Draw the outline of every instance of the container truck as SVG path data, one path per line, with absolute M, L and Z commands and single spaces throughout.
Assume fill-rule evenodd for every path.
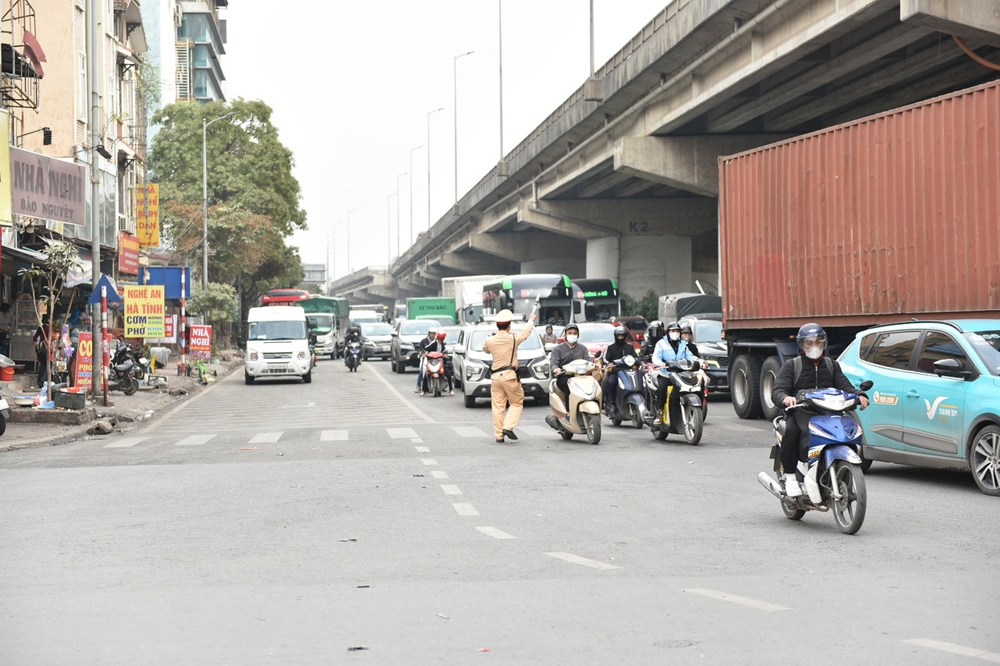
M 483 309 L 482 286 L 499 280 L 504 277 L 500 275 L 474 275 L 448 278 L 442 278 L 442 297 L 455 298 L 457 323 L 474 323 L 478 321 Z
M 733 405 L 740 418 L 774 417 L 780 408 L 769 399 L 775 376 L 783 361 L 796 354 L 795 332 L 807 321 L 821 324 L 830 338 L 829 354 L 835 356 L 863 329 L 879 323 L 967 316 L 990 319 L 1000 316 L 1000 225 L 1000 81 L 979 86 L 719 159 L 720 264 L 724 320 L 729 348 L 729 376 Z

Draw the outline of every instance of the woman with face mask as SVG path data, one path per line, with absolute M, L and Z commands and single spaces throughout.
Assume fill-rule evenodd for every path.
M 694 357 L 688 349 L 686 344 L 681 338 L 681 328 L 677 322 L 670 322 L 667 327 L 667 335 L 658 342 L 654 350 L 652 361 L 657 367 L 665 367 L 668 363 L 682 359 L 694 360 Z M 662 413 L 666 398 L 668 381 L 667 377 L 663 375 L 657 376 L 656 413 L 654 420 L 654 425 L 660 425 L 662 421 Z

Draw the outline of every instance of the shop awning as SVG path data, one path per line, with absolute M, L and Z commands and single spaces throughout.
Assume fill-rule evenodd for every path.
M 41 252 L 24 248 L 18 248 L 2 246 L 2 254 L 10 257 L 16 260 L 28 263 L 34 265 L 43 265 L 47 260 L 47 255 Z

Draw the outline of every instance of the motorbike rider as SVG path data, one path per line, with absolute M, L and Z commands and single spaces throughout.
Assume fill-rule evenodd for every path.
M 664 337 L 664 327 L 662 322 L 658 320 L 653 320 L 647 327 L 643 344 L 640 350 L 640 354 L 644 357 L 652 357 L 657 343 Z
M 695 358 L 687 348 L 687 344 L 681 339 L 681 328 L 677 322 L 670 322 L 666 328 L 667 336 L 663 338 L 656 344 L 652 358 L 653 364 L 659 368 L 665 367 L 669 363 L 683 359 L 694 360 Z M 657 378 L 656 405 L 656 413 L 653 426 L 662 424 L 662 415 L 667 395 L 668 378 L 661 373 Z
M 356 324 L 349 327 L 344 341 L 345 345 L 345 353 L 344 357 L 346 366 L 348 362 L 348 355 L 346 351 L 349 344 L 356 341 L 359 345 L 363 344 L 360 327 Z
M 454 395 L 451 364 L 450 358 L 447 354 L 445 340 L 447 336 L 446 331 L 436 331 L 435 340 L 423 348 L 422 353 L 425 354 L 433 352 L 439 352 L 444 354 L 445 374 L 448 383 L 449 395 Z M 427 373 L 424 371 L 420 395 L 423 396 L 428 392 L 428 380 Z
M 620 367 L 614 366 L 614 361 L 618 360 L 627 355 L 635 355 L 635 349 L 628 341 L 625 326 L 617 325 L 614 330 L 615 342 L 606 348 L 602 356 L 605 367 L 605 375 L 602 382 L 602 391 L 605 398 L 605 404 L 613 404 L 616 398 L 618 385 L 617 374 Z
M 696 357 L 700 357 L 697 347 L 693 340 L 693 331 L 691 325 L 687 323 L 681 325 L 681 338 L 686 344 L 689 351 Z
M 568 386 L 568 377 L 562 368 L 570 362 L 578 359 L 590 360 L 591 356 L 587 348 L 579 343 L 579 327 L 574 323 L 570 323 L 563 331 L 565 342 L 558 344 L 552 351 L 550 355 L 550 366 L 554 375 L 556 375 L 556 386 L 565 401 L 569 393 Z
M 823 328 L 815 323 L 807 323 L 800 328 L 796 337 L 799 353 L 796 357 L 785 361 L 775 379 L 771 396 L 774 403 L 790 407 L 797 404 L 796 394 L 802 390 L 833 388 L 858 394 L 861 408 L 865 409 L 869 402 L 867 396 L 856 389 L 844 374 L 838 362 L 825 356 L 827 337 Z M 786 417 L 785 431 L 781 443 L 781 461 L 786 474 L 786 496 L 797 497 L 802 495 L 800 474 L 808 470 L 805 456 L 808 450 L 810 414 L 798 408 Z
M 422 339 L 415 344 L 415 348 L 418 353 L 420 359 L 418 369 L 417 383 L 415 392 L 420 392 L 423 386 L 424 366 L 424 349 L 428 346 L 436 341 L 437 330 L 434 326 L 428 329 L 427 337 Z

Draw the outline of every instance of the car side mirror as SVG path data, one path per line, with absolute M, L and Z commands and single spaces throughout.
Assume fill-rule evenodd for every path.
M 871 380 L 866 380 L 861 383 L 860 387 L 859 387 L 861 391 L 868 391 L 874 386 L 874 382 Z
M 310 333 L 308 337 L 309 343 L 315 345 L 317 341 L 317 334 L 315 333 Z
M 953 358 L 946 358 L 934 362 L 934 371 L 938 376 L 947 377 L 953 377 L 966 379 L 970 377 L 972 373 L 964 369 L 964 364 Z
M 551 342 L 544 345 L 544 349 L 546 353 L 549 353 L 555 348 L 556 344 Z
M 465 345 L 460 344 L 456 344 L 453 348 L 453 353 L 459 355 L 463 355 L 466 353 L 466 349 Z
M 398 337 L 398 332 L 394 330 L 394 331 L 391 332 L 391 336 L 395 338 L 396 337 Z
M 573 301 L 573 313 L 576 314 L 581 314 L 582 312 L 582 306 L 580 302 L 578 301 Z

